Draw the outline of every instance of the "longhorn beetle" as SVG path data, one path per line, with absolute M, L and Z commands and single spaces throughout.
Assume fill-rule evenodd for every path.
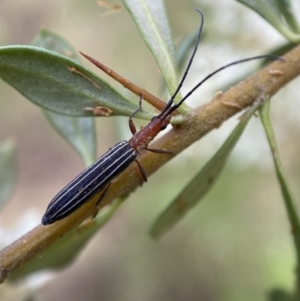
M 129 141 L 122 141 L 117 144 L 81 173 L 55 196 L 48 206 L 45 214 L 42 219 L 42 224 L 47 225 L 55 222 L 69 215 L 91 199 L 94 195 L 102 190 L 102 193 L 99 198 L 96 205 L 98 207 L 100 203 L 105 196 L 109 188 L 111 181 L 127 168 L 134 160 L 137 164 L 144 181 L 147 182 L 146 174 L 137 159 L 138 154 L 143 150 L 147 150 L 156 153 L 162 153 L 173 154 L 170 151 L 148 148 L 149 143 L 156 137 L 159 132 L 165 129 L 170 122 L 171 118 L 171 113 L 177 109 L 187 98 L 207 80 L 215 74 L 228 67 L 251 60 L 264 58 L 276 60 L 280 57 L 269 55 L 263 55 L 244 59 L 230 63 L 216 70 L 207 76 L 200 82 L 175 105 L 174 100 L 180 90 L 190 68 L 197 50 L 204 22 L 204 17 L 202 12 L 198 9 L 195 10 L 200 14 L 201 20 L 195 46 L 187 67 L 183 76 L 176 90 L 160 114 L 152 118 L 148 125 L 137 132 L 132 119 L 142 108 L 142 95 L 140 96 L 139 105 L 129 118 L 129 126 L 133 136 Z M 97 66 L 98 62 L 85 54 L 81 54 Z

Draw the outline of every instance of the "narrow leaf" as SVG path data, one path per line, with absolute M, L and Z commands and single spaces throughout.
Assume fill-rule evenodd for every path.
M 288 291 L 284 289 L 280 288 L 274 288 L 268 293 L 267 298 L 268 301 L 295 301 L 298 299 L 295 299 L 293 295 Z
M 204 167 L 200 171 L 194 178 L 160 215 L 150 229 L 150 233 L 153 238 L 158 238 L 170 229 L 184 217 L 194 206 L 200 202 L 200 201 L 211 188 L 220 174 L 231 152 L 241 136 L 248 122 L 253 114 L 262 103 L 258 100 L 249 110 L 244 113 L 242 119 L 218 151 Z
M 95 122 L 95 118 L 84 118 L 68 116 L 57 114 L 47 110 L 43 110 L 46 117 L 55 129 L 78 153 L 82 158 L 86 167 L 96 160 L 96 143 Z M 41 47 L 67 56 L 80 64 L 80 58 L 77 51 L 64 39 L 58 35 L 43 28 L 34 39 L 33 46 Z
M 43 28 L 39 32 L 32 42 L 32 46 L 34 46 L 46 49 L 57 53 L 70 58 L 78 63 L 81 63 L 81 58 L 82 58 L 79 54 L 79 53 L 68 41 L 59 35 L 47 29 Z
M 257 0 L 235 0 L 245 5 L 250 8 L 256 12 L 274 27 L 280 33 L 287 39 L 292 42 L 298 42 L 300 39 L 300 35 L 292 31 L 281 21 L 283 16 L 287 15 L 289 12 L 282 13 L 282 7 L 278 7 L 276 0 L 263 0 L 265 1 Z
M 264 105 L 260 110 L 260 115 L 265 131 L 270 147 L 271 152 L 273 157 L 276 173 L 284 200 L 290 223 L 292 228 L 293 236 L 295 242 L 295 246 L 297 251 L 298 266 L 299 268 L 300 262 L 300 223 L 298 214 L 296 208 L 297 203 L 292 194 L 291 190 L 288 185 L 287 178 L 285 174 L 276 139 L 270 116 L 270 101 L 267 101 Z M 298 279 L 297 283 L 300 283 L 300 272 L 298 268 L 297 274 Z
M 295 15 L 293 12 L 293 8 L 290 0 L 275 0 L 278 7 L 281 12 L 287 23 L 294 32 L 298 33 L 300 32 L 300 28 L 295 16 Z
M 189 59 L 191 50 L 193 49 L 197 40 L 198 32 L 198 30 L 190 34 L 183 38 L 181 42 L 179 44 L 176 50 L 176 59 L 179 70 L 181 70 L 185 68 L 185 62 Z M 202 34 L 201 38 L 202 38 L 203 41 L 203 36 L 205 34 Z
M 51 124 L 58 133 L 74 148 L 84 161 L 85 166 L 89 166 L 95 161 L 96 157 L 96 136 L 95 131 L 94 118 L 73 117 L 56 114 L 49 111 L 43 110 L 46 117 Z
M 0 207 L 2 207 L 8 200 L 13 190 L 16 180 L 16 147 L 13 141 L 7 139 L 0 144 L 0 188 L 1 186 L 0 193 Z
M 6 46 L 0 48 L 0 77 L 9 84 L 15 88 L 22 94 L 37 105 L 57 113 L 73 116 L 93 116 L 93 113 L 83 110 L 87 107 L 94 107 L 98 105 L 112 110 L 112 115 L 123 115 L 128 116 L 136 109 L 137 105 L 130 102 L 118 93 L 104 81 L 85 68 L 74 61 L 66 57 L 44 49 L 31 46 Z M 138 117 L 148 119 L 154 114 L 144 111 L 137 114 Z
M 123 0 L 124 5 L 126 6 L 137 26 L 145 42 L 154 56 L 163 75 L 166 82 L 169 93 L 172 94 L 176 89 L 178 84 L 177 71 L 174 47 L 172 40 L 170 29 L 167 16 L 165 10 L 164 2 L 161 0 L 156 0 L 152 1 L 148 0 Z M 187 110 L 187 106 L 185 106 L 185 110 Z M 184 111 L 183 107 L 180 108 Z

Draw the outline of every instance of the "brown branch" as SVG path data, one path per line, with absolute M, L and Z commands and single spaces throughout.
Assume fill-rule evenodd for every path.
M 214 99 L 205 105 L 196 109 L 186 116 L 186 122 L 180 126 L 175 127 L 150 146 L 154 148 L 171 150 L 176 155 L 198 140 L 212 130 L 220 127 L 222 123 L 238 112 L 241 108 L 245 108 L 252 104 L 256 99 L 265 99 L 272 96 L 287 83 L 300 74 L 300 48 L 299 46 L 285 56 L 286 61 L 282 63 L 278 61 L 273 63 L 269 66 L 222 94 L 216 95 Z M 95 210 L 95 204 L 98 198 L 98 194 L 92 200 L 68 217 L 58 222 L 48 226 L 38 226 L 15 242 L 1 251 L 0 256 L 0 280 L 3 281 L 12 272 L 26 262 L 45 250 L 52 244 L 68 232 L 77 227 L 80 223 L 94 214 Z M 119 196 L 131 193 L 141 184 L 141 178 L 136 170 L 135 164 L 132 164 L 113 182 L 103 202 L 102 206 L 104 206 Z M 138 158 L 148 177 L 168 161 L 174 156 L 161 154 L 154 154 L 149 152 L 145 152 Z M 237 104 L 236 106 L 226 105 L 226 103 L 233 103 Z

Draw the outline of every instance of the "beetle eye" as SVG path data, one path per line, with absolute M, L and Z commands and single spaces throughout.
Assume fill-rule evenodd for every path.
M 156 116 L 155 116 L 151 118 L 151 121 L 153 121 L 158 117 Z
M 161 130 L 165 130 L 167 126 L 167 124 L 165 124 L 161 126 Z

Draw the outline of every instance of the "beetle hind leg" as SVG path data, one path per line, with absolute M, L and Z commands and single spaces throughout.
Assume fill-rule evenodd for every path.
M 92 218 L 93 220 L 96 217 L 100 209 L 99 205 L 106 195 L 110 186 L 111 182 L 103 189 L 103 190 L 97 201 L 96 206 L 96 211 Z

